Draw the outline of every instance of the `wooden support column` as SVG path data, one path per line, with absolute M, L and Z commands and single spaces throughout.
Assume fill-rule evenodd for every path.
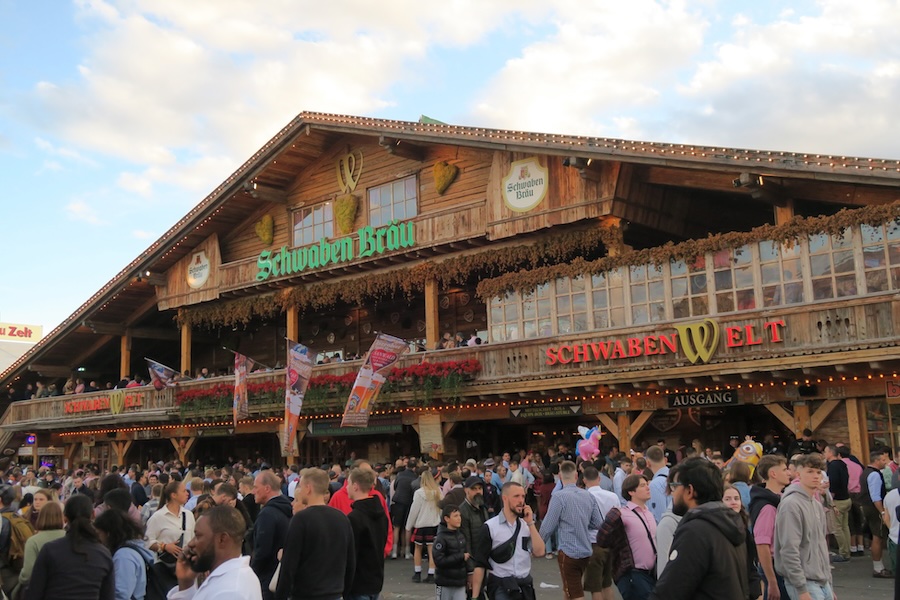
M 298 342 L 300 341 L 300 312 L 299 307 L 294 306 L 286 309 L 286 336 L 291 340 Z
M 123 441 L 111 441 L 111 448 L 115 454 L 117 460 L 116 464 L 120 466 L 126 466 L 125 457 L 133 442 L 132 440 L 127 440 Z
M 794 203 L 793 199 L 788 199 L 783 206 L 774 206 L 776 225 L 781 225 L 791 220 L 794 216 Z
M 650 410 L 643 410 L 631 425 L 630 432 L 632 439 L 638 436 L 649 421 L 649 420 L 653 415 L 654 411 Z
M 431 350 L 435 349 L 440 341 L 441 337 L 439 315 L 439 302 L 437 281 L 432 277 L 427 277 L 425 284 L 425 311 L 426 333 L 426 349 Z
M 80 448 L 81 444 L 80 442 L 74 442 L 72 443 L 65 444 L 64 449 L 64 468 L 70 468 L 75 462 L 76 451 Z
M 181 373 L 187 372 L 190 373 L 192 368 L 191 359 L 192 331 L 189 323 L 184 323 L 181 327 L 181 360 L 180 369 Z
M 865 419 L 861 416 L 862 402 L 856 398 L 849 398 L 845 401 L 848 423 L 849 445 L 853 454 L 866 464 L 868 464 L 868 441 L 865 429 Z
M 840 403 L 840 400 L 824 400 L 811 416 L 811 429 L 815 432 Z
M 781 404 L 773 403 L 762 405 L 771 413 L 787 428 L 793 431 L 794 427 L 794 415 L 786 409 Z
M 127 328 L 125 334 L 120 337 L 120 379 L 130 379 L 131 373 L 131 359 L 132 339 L 131 330 Z
M 195 436 L 187 437 L 169 438 L 178 455 L 179 459 L 183 464 L 187 465 L 187 458 L 189 453 L 197 439 Z
M 619 430 L 618 425 L 609 414 L 603 413 L 599 413 L 597 416 L 601 423 L 604 428 L 614 437 L 618 440 L 619 438 Z M 622 450 L 621 443 L 619 449 L 621 452 Z
M 632 447 L 632 440 L 630 431 L 631 423 L 627 412 L 620 412 L 617 417 L 618 441 L 620 451 L 627 453 Z
M 798 439 L 801 435 L 803 430 L 811 427 L 810 409 L 809 404 L 805 401 L 801 401 L 794 403 L 793 408 L 794 424 L 793 429 Z

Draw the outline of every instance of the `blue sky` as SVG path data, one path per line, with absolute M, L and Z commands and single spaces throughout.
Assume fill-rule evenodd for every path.
M 4 232 L 0 239 L 0 320 L 39 324 L 49 331 L 174 223 L 297 113 L 310 110 L 412 120 L 423 114 L 455 124 L 764 149 L 900 158 L 896 102 L 900 93 L 900 13 L 896 0 L 774 2 L 678 1 L 452 0 L 431 11 L 413 0 L 312 2 L 304 0 L 239 1 L 235 0 L 93 0 L 32 2 L 0 0 L 0 175 L 5 183 L 0 205 Z

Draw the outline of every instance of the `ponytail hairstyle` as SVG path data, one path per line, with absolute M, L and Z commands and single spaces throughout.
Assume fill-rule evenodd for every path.
M 84 543 L 99 543 L 99 537 L 91 521 L 93 514 L 93 503 L 87 495 L 77 494 L 70 497 L 64 507 L 64 515 L 68 525 L 68 530 L 66 536 L 69 540 L 73 551 L 87 558 L 87 553 L 83 548 Z

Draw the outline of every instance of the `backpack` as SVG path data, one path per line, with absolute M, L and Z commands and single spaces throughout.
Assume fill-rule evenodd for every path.
M 7 560 L 7 564 L 17 572 L 21 571 L 24 562 L 25 542 L 36 533 L 29 520 L 11 512 L 2 512 L 0 515 L 9 522 L 10 528 L 10 542 Z
M 147 560 L 144 554 L 135 549 L 131 543 L 124 546 L 128 547 L 139 554 L 145 565 L 146 585 L 145 600 L 166 600 L 168 591 L 177 584 L 177 579 L 175 579 L 173 570 L 163 563 L 155 563 L 151 560 Z

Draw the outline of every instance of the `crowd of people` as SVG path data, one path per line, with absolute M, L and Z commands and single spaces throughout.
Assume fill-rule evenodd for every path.
M 377 599 L 382 592 L 386 560 L 410 560 L 412 581 L 433 585 L 438 600 L 534 600 L 532 557 L 556 558 L 566 599 L 611 600 L 616 587 L 623 600 L 729 598 L 740 599 L 833 599 L 831 564 L 863 556 L 868 542 L 875 578 L 893 577 L 900 512 L 899 468 L 885 449 L 873 450 L 865 467 L 842 444 L 825 444 L 821 454 L 810 433 L 791 445 L 791 457 L 772 446 L 755 467 L 694 445 L 670 451 L 662 440 L 640 451 L 620 453 L 616 447 L 590 461 L 574 455 L 568 444 L 447 463 L 409 456 L 384 464 L 352 458 L 341 464 L 273 469 L 258 461 L 208 468 L 173 461 L 102 471 L 93 463 L 75 468 L 10 469 L 0 489 L 0 587 L 10 600 L 52 598 L 138 600 L 212 598 L 224 590 L 237 599 Z

